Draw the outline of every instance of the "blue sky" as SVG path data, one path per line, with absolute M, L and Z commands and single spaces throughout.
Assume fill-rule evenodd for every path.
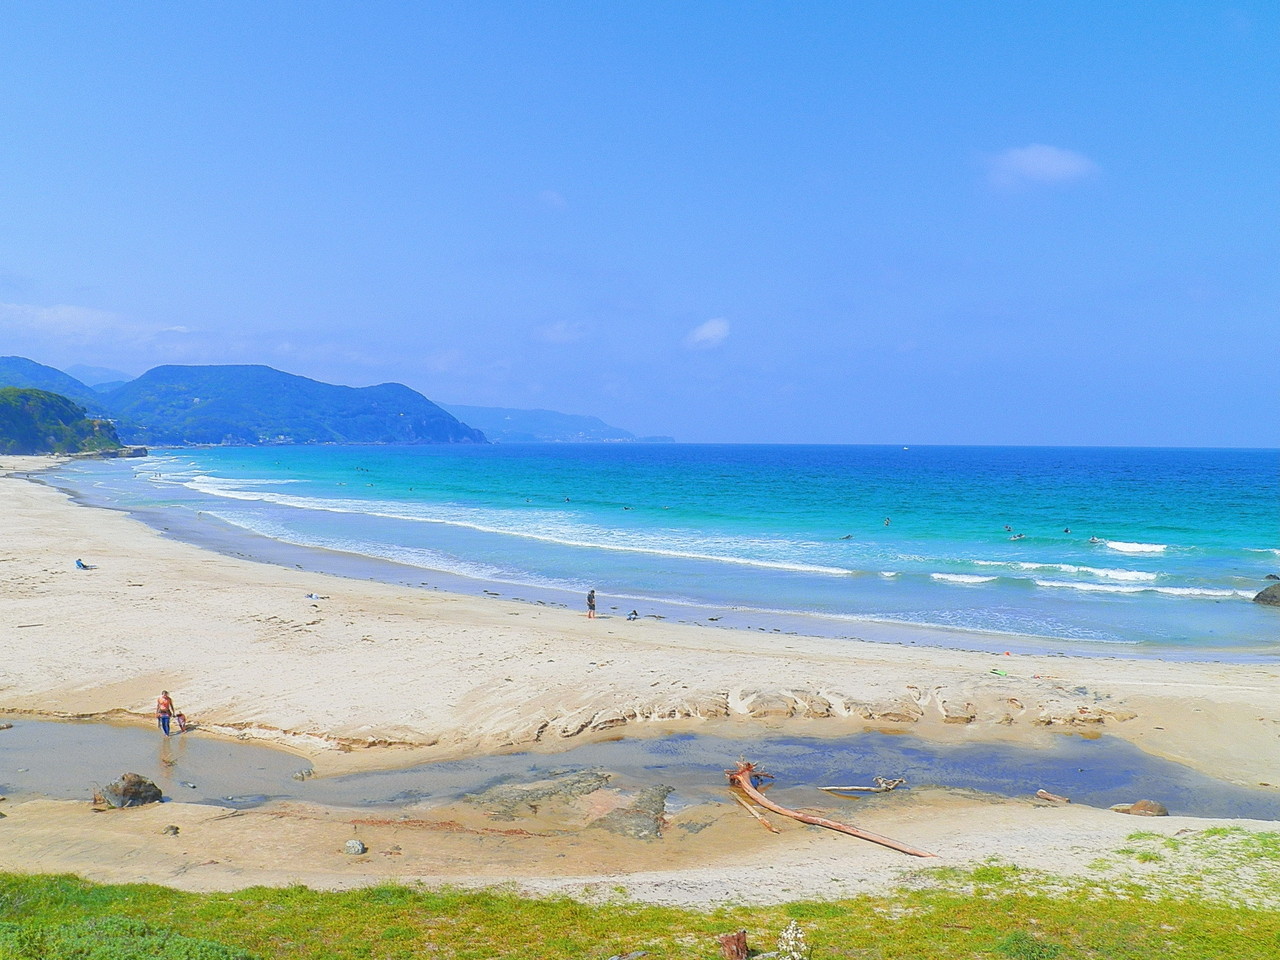
M 65 3 L 0 6 L 0 349 L 55 366 L 104 365 L 135 375 L 161 363 L 257 363 L 352 386 L 400 380 L 438 401 L 586 412 L 637 432 L 700 441 L 1201 445 L 1276 446 L 1280 369 L 1274 353 L 1280 285 L 1280 5 L 1272 3 L 346 3 Z

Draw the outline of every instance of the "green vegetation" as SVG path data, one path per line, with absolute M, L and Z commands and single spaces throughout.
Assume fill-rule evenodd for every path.
M 120 430 L 131 442 L 149 444 L 220 443 L 241 444 L 278 443 L 393 443 L 486 442 L 483 433 L 465 425 L 420 394 L 398 383 L 356 388 L 323 383 L 258 365 L 230 366 L 164 366 L 156 368 L 102 396 L 102 401 L 120 421 Z
M 85 409 L 64 396 L 37 389 L 2 387 L 0 391 L 0 454 L 72 453 L 115 449 L 121 446 L 113 426 L 107 421 L 87 418 Z
M 62 372 L 20 357 L 0 357 L 0 386 L 48 391 L 72 399 L 95 415 L 112 417 L 121 436 L 130 444 L 415 443 L 487 442 L 483 433 L 463 423 L 414 390 L 395 382 L 361 389 L 328 384 L 257 365 L 195 366 L 161 366 L 102 394 Z
M 55 368 L 40 364 L 23 357 L 7 356 L 0 358 L 0 387 L 13 387 L 46 391 L 68 398 L 86 408 L 94 416 L 105 415 L 105 410 L 95 390 L 75 378 Z
M 233 893 L 191 894 L 156 886 L 95 885 L 73 877 L 0 875 L 0 960 L 134 960 L 145 956 L 184 960 L 277 960 L 381 960 L 525 958 L 584 960 L 644 950 L 654 960 L 718 957 L 717 934 L 745 928 L 754 950 L 772 950 L 789 922 L 797 921 L 814 960 L 837 958 L 937 960 L 1146 960 L 1151 957 L 1271 960 L 1280 954 L 1280 894 L 1274 878 L 1280 865 L 1280 835 L 1228 830 L 1179 838 L 1174 853 L 1158 833 L 1128 838 L 1136 850 L 1160 844 L 1167 859 L 1139 868 L 1189 876 L 1208 868 L 1257 867 L 1222 878 L 1229 886 L 1202 887 L 1134 881 L 1067 880 L 994 862 L 969 871 L 929 871 L 930 889 L 903 889 L 893 895 L 759 907 L 729 906 L 707 911 L 647 906 L 616 899 L 589 904 L 566 898 L 529 899 L 503 890 L 466 891 L 387 885 L 345 892 L 256 888 Z

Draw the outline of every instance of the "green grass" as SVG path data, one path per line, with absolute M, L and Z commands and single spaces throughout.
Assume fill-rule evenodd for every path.
M 640 905 L 618 897 L 607 903 L 587 903 L 567 898 L 529 898 L 499 889 L 468 891 L 385 885 L 355 891 L 321 892 L 302 887 L 252 888 L 234 893 L 192 894 L 154 885 L 96 885 L 74 877 L 0 874 L 0 960 L 246 960 L 421 960 L 487 960 L 492 957 L 585 960 L 644 950 L 652 960 L 719 957 L 716 935 L 745 927 L 752 948 L 771 951 L 781 930 L 794 918 L 802 927 L 815 959 L 882 960 L 1144 960 L 1148 958 L 1274 960 L 1280 952 L 1280 835 L 1228 830 L 1181 837 L 1172 848 L 1162 834 L 1135 834 L 1099 871 L 1127 863 L 1131 873 L 1068 880 L 992 861 L 971 870 L 940 870 L 927 874 L 935 886 L 876 897 L 700 911 Z

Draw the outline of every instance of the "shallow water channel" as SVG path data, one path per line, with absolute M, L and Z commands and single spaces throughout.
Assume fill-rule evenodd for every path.
M 807 802 L 801 795 L 821 785 L 870 784 L 875 776 L 906 778 L 906 788 L 929 786 L 976 790 L 1002 796 L 1030 796 L 1040 787 L 1085 805 L 1106 806 L 1148 798 L 1163 802 L 1173 815 L 1280 820 L 1280 790 L 1242 787 L 1215 780 L 1172 762 L 1148 756 L 1120 738 L 1059 735 L 1041 747 L 989 744 L 941 745 L 903 734 L 864 733 L 836 739 L 779 736 L 739 738 L 690 734 L 586 744 L 558 754 L 516 754 L 423 764 L 405 769 L 299 780 L 293 776 L 309 767 L 305 760 L 274 748 L 204 736 L 195 731 L 166 739 L 155 730 L 93 722 L 59 722 L 12 718 L 13 728 L 0 731 L 0 792 L 16 797 L 33 794 L 69 799 L 90 799 L 94 788 L 131 771 L 153 779 L 169 799 L 247 808 L 286 798 L 346 807 L 400 807 L 446 803 L 502 783 L 530 782 L 585 768 L 608 771 L 621 789 L 661 783 L 674 787 L 668 809 L 725 798 L 725 770 L 743 755 L 777 777 L 777 790 L 799 805 Z

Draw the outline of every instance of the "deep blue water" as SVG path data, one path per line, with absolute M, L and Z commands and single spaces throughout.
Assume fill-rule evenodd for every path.
M 591 586 L 600 593 L 602 612 L 656 611 L 686 619 L 846 636 L 873 636 L 881 623 L 921 625 L 920 642 L 1014 645 L 1017 635 L 1035 637 L 1040 649 L 1232 659 L 1280 655 L 1280 613 L 1249 601 L 1280 568 L 1280 450 L 1242 450 L 593 444 L 511 445 L 443 447 L 309 446 L 157 451 L 147 460 L 79 464 L 60 470 L 60 480 L 94 499 L 173 518 L 194 518 L 285 542 L 393 562 L 436 584 L 438 571 L 507 596 L 579 598 Z

